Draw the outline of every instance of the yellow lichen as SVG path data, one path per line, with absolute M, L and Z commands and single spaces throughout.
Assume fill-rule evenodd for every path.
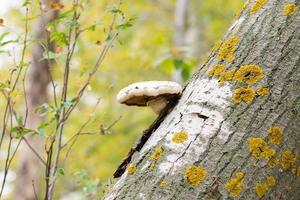
M 241 10 L 240 10 L 235 14 L 235 18 L 238 18 L 244 10 L 248 7 L 249 3 L 250 2 L 245 2 Z
M 212 48 L 212 51 L 215 51 L 216 50 L 221 46 L 222 42 L 221 40 L 217 40 L 214 44 Z
M 244 101 L 245 103 L 250 104 L 253 100 L 255 96 L 255 92 L 254 89 L 250 88 L 246 88 L 240 87 L 242 88 L 237 88 L 234 92 L 232 99 L 234 103 L 239 104 L 237 103 L 241 103 L 241 101 Z
M 238 45 L 240 41 L 240 39 L 236 37 L 235 37 L 227 39 L 223 44 L 222 44 L 218 53 L 218 58 L 221 60 L 226 60 L 230 62 L 233 62 L 235 58 L 234 59 L 234 55 L 233 55 L 236 50 Z
M 261 138 L 259 137 L 250 137 L 248 141 L 248 149 L 252 156 L 258 160 L 263 158 L 267 160 L 268 162 L 268 166 L 270 167 L 274 166 L 277 162 L 276 161 L 276 151 L 273 149 L 267 146 L 266 142 Z
M 137 169 L 135 164 L 130 164 L 127 168 L 128 174 L 133 174 L 136 172 L 136 168 Z
M 167 186 L 167 182 L 164 180 L 160 181 L 159 187 L 160 186 L 161 188 L 165 188 Z
M 273 126 L 269 128 L 268 133 L 269 133 L 268 135 L 268 139 L 271 143 L 276 145 L 280 145 L 282 140 L 282 128 L 278 126 Z
M 269 89 L 266 87 L 261 87 L 257 89 L 256 92 L 259 96 L 268 96 L 269 94 Z
M 257 159 L 261 159 L 263 157 L 262 153 L 262 149 L 264 149 L 266 145 L 266 143 L 262 138 L 256 137 L 250 137 L 248 141 L 248 149 L 249 151 L 252 155 L 253 156 Z
M 226 71 L 220 75 L 219 80 L 221 84 L 223 84 L 227 81 L 233 80 L 232 79 L 235 73 L 235 70 L 229 70 L 227 71 Z
M 269 187 L 272 187 L 276 185 L 276 181 L 274 177 L 273 176 L 269 176 L 269 178 L 268 176 L 266 182 Z
M 262 152 L 262 157 L 266 159 L 267 161 L 271 161 L 270 160 L 275 158 L 276 154 L 276 151 L 275 150 L 271 148 L 266 145 L 266 146 L 263 147 Z
M 172 141 L 175 143 L 181 143 L 185 142 L 188 138 L 188 133 L 184 131 L 180 131 L 182 132 L 175 133 L 172 138 Z
M 235 73 L 233 77 L 233 80 L 235 80 L 239 82 L 244 82 L 249 85 L 252 85 L 256 83 L 261 80 L 264 76 L 264 73 L 261 67 L 257 65 L 252 64 L 250 65 L 244 65 L 239 68 Z
M 297 169 L 296 176 L 300 177 L 300 165 Z
M 256 186 L 256 193 L 260 198 L 262 197 L 268 192 L 269 188 L 267 184 L 265 183 L 258 183 Z
M 239 196 L 243 188 L 244 184 L 244 174 L 243 172 L 239 172 L 235 174 L 235 178 L 233 178 L 226 183 L 226 188 L 228 192 L 231 197 L 235 197 Z
M 218 65 L 215 65 L 209 69 L 208 74 L 210 76 L 217 76 L 224 72 L 225 68 L 225 65 L 221 64 L 216 64 Z
M 153 161 L 149 166 L 150 169 L 154 169 L 156 165 L 155 164 Z
M 154 151 L 150 157 L 152 160 L 157 160 L 162 157 L 163 151 L 162 147 L 158 147 L 154 149 Z
M 260 198 L 262 197 L 269 191 L 270 187 L 274 187 L 276 185 L 276 181 L 274 177 L 273 176 L 269 176 L 265 182 L 260 183 L 256 184 L 256 193 Z
M 257 0 L 251 8 L 250 11 L 251 14 L 254 14 L 255 13 L 263 7 L 268 1 L 269 0 Z
M 290 3 L 288 5 L 287 3 L 284 7 L 283 11 L 286 16 L 290 16 L 294 14 L 297 9 L 297 8 L 296 4 Z
M 274 157 L 271 157 L 267 164 L 269 168 L 270 167 L 271 168 L 278 164 L 278 160 L 275 156 L 274 154 Z
M 193 186 L 197 186 L 204 180 L 206 176 L 206 172 L 203 168 L 193 165 L 191 166 L 190 166 L 185 169 L 185 173 L 184 175 L 188 183 L 192 185 Z
M 281 165 L 284 170 L 287 170 L 291 168 L 294 163 L 295 163 L 297 159 L 296 160 L 296 155 L 294 154 L 289 150 L 284 150 L 282 154 L 280 162 L 281 162 Z

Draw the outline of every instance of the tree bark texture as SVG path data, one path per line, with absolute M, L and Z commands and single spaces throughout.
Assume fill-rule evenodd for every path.
M 50 62 L 43 58 L 44 48 L 39 44 L 41 42 L 49 46 L 49 50 L 53 51 L 53 45 L 49 41 L 49 34 L 46 30 L 46 25 L 57 17 L 58 11 L 50 10 L 46 12 L 42 12 L 40 18 L 35 27 L 33 38 L 40 42 L 35 43 L 32 49 L 32 65 L 30 70 L 29 82 L 27 92 L 28 106 L 28 116 L 26 126 L 31 129 L 36 129 L 43 119 L 35 110 L 37 107 L 47 102 L 48 92 L 48 85 L 50 81 Z M 24 142 L 20 147 L 15 192 L 15 200 L 36 200 L 36 191 L 38 194 L 41 172 L 42 167 L 41 162 L 27 145 Z M 44 143 L 42 139 L 36 136 L 32 137 L 27 137 L 27 138 L 31 146 L 42 155 Z M 48 0 L 44 0 L 40 2 L 44 5 L 50 6 L 50 3 L 57 1 Z
M 150 136 L 141 149 L 132 149 L 133 154 L 128 168 L 108 193 L 105 200 L 126 199 L 154 199 L 184 199 L 188 200 L 197 199 L 280 199 L 295 200 L 300 198 L 300 175 L 299 166 L 300 140 L 300 69 L 299 65 L 300 57 L 300 27 L 299 0 L 258 0 L 251 1 L 225 35 L 222 43 L 217 49 L 213 50 L 207 61 L 190 80 L 177 104 L 163 119 L 158 121 Z M 254 84 L 247 84 L 232 80 L 221 84 L 217 76 L 210 77 L 207 72 L 218 64 L 224 64 L 227 70 L 237 70 L 246 65 L 257 65 L 262 69 L 264 77 Z M 270 166 L 265 158 L 255 158 L 250 149 L 250 138 L 259 138 L 264 141 L 266 145 L 276 151 L 274 165 Z M 269 90 L 269 95 L 263 96 L 256 95 L 248 104 L 244 102 L 234 103 L 233 98 L 235 93 L 242 87 L 255 89 L 266 86 Z M 189 170 L 191 166 L 201 167 L 205 172 L 202 182 L 193 185 L 193 177 L 189 177 Z M 282 130 L 282 139 L 279 145 L 270 142 L 270 127 L 279 126 Z M 299 8 L 290 15 L 285 14 L 284 9 L 289 3 L 294 4 Z M 174 139 L 174 134 L 185 132 L 189 138 L 181 138 L 182 144 Z M 222 56 L 222 51 L 227 48 L 233 57 Z M 230 191 L 230 186 L 236 180 L 236 184 L 233 188 L 240 192 Z M 233 38 L 239 41 L 232 46 L 229 41 Z M 260 153 L 264 152 L 260 145 L 256 150 Z M 273 181 L 267 182 L 268 177 L 274 177 Z M 199 177 L 199 173 L 194 173 L 196 181 Z M 243 75 L 248 79 L 252 72 Z

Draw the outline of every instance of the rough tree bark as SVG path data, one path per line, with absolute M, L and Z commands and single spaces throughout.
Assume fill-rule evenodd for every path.
M 190 80 L 177 104 L 166 114 L 160 115 L 158 120 L 148 129 L 137 147 L 132 149 L 129 156 L 115 173 L 115 177 L 121 176 L 105 198 L 106 200 L 119 199 L 207 199 L 211 198 L 220 199 L 231 199 L 233 195 L 238 199 L 268 199 L 282 199 L 295 200 L 300 198 L 300 177 L 299 159 L 296 155 L 300 153 L 300 94 L 299 90 L 300 78 L 300 25 L 299 0 L 258 0 L 251 1 L 238 18 L 228 30 L 220 47 L 213 51 L 207 61 Z M 228 73 L 224 84 L 220 84 L 217 70 L 211 72 L 212 77 L 208 75 L 208 70 L 215 69 L 222 71 L 222 67 L 212 68 L 217 64 L 224 64 L 227 70 L 237 70 L 241 72 L 247 68 L 252 70 L 241 74 L 232 71 Z M 270 94 L 266 91 L 255 96 L 252 91 L 260 87 L 268 87 Z M 292 2 L 299 8 L 293 13 L 283 8 Z M 241 87 L 250 88 L 240 96 L 234 94 L 239 92 Z M 181 138 L 174 138 L 177 132 L 181 132 Z M 259 70 L 255 72 L 253 65 L 258 66 Z M 123 172 L 130 161 L 130 168 Z M 258 78 L 263 72 L 263 79 Z M 282 139 L 279 133 L 282 128 Z M 243 80 L 237 81 L 242 76 Z M 249 67 L 240 68 L 245 65 Z M 198 167 L 189 168 L 194 165 Z
M 53 51 L 53 45 L 49 41 L 49 34 L 46 30 L 46 25 L 57 17 L 59 11 L 49 10 L 47 12 L 42 12 L 39 20 L 34 29 L 34 37 L 38 42 L 32 47 L 32 64 L 30 70 L 29 82 L 27 92 L 27 96 L 28 102 L 27 106 L 28 110 L 28 116 L 26 126 L 31 129 L 36 129 L 43 119 L 35 110 L 37 107 L 47 102 L 48 92 L 48 85 L 50 81 L 50 61 L 43 59 L 43 55 L 44 49 L 39 42 L 49 45 L 49 50 Z M 38 192 L 42 165 L 40 161 L 28 146 L 27 144 L 23 143 L 20 147 L 20 152 L 18 164 L 15 193 L 15 200 L 35 200 L 36 196 L 35 192 Z M 44 144 L 42 139 L 36 136 L 27 138 L 30 144 L 37 152 L 43 152 L 43 146 Z M 59 2 L 51 0 L 42 0 L 41 5 L 47 5 L 48 10 L 51 2 Z

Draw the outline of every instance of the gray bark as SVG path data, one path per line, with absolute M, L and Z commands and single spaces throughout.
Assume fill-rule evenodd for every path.
M 137 168 L 134 174 L 123 173 L 106 197 L 105 200 L 120 199 L 187 199 L 210 199 L 209 191 L 212 187 L 214 176 L 219 177 L 220 181 L 214 191 L 212 196 L 216 199 L 232 199 L 226 189 L 226 183 L 231 180 L 236 172 L 244 172 L 244 184 L 241 192 L 235 199 L 260 199 L 257 195 L 255 190 L 256 184 L 263 182 L 267 176 L 273 176 L 276 180 L 276 184 L 261 199 L 280 199 L 295 200 L 300 198 L 300 178 L 290 170 L 283 170 L 280 163 L 272 168 L 268 167 L 264 159 L 256 160 L 248 151 L 248 137 L 260 137 L 268 141 L 268 129 L 275 124 L 283 128 L 283 143 L 278 146 L 269 144 L 275 151 L 278 159 L 286 148 L 299 155 L 300 151 L 300 94 L 299 90 L 300 78 L 300 25 L 299 0 L 270 0 L 259 10 L 251 15 L 249 11 L 255 2 L 251 2 L 229 29 L 223 40 L 233 37 L 239 38 L 240 42 L 234 54 L 235 59 L 233 63 L 218 60 L 217 51 L 212 52 L 207 61 L 190 80 L 176 106 L 161 120 L 152 125 L 151 136 L 147 141 L 143 140 L 144 147 L 131 150 L 133 154 L 130 163 L 135 164 Z M 270 95 L 265 97 L 257 96 L 249 105 L 245 103 L 233 104 L 232 97 L 235 89 L 240 88 L 241 84 L 233 81 L 220 85 L 217 79 L 207 76 L 208 69 L 215 65 L 221 63 L 226 64 L 226 69 L 237 69 L 243 65 L 255 64 L 261 66 L 266 76 L 256 84 L 249 87 L 255 88 L 266 85 L 270 91 Z M 199 166 L 205 169 L 207 174 L 203 182 L 196 187 L 192 187 L 184 178 L 184 170 L 191 165 Z M 172 140 L 172 134 L 184 130 L 189 134 L 188 140 L 181 144 L 175 144 Z M 286 16 L 283 12 L 283 8 L 288 3 L 295 3 L 299 9 L 291 16 Z M 160 145 L 164 150 L 162 157 L 156 161 L 150 159 L 154 149 Z M 161 180 L 165 180 L 167 184 L 164 189 L 159 186 Z M 293 164 L 293 168 L 299 168 L 299 159 Z M 154 162 L 156 166 L 149 167 Z
M 32 64 L 30 70 L 29 82 L 27 91 L 28 107 L 28 117 L 26 127 L 32 129 L 36 129 L 43 119 L 35 110 L 37 107 L 47 102 L 48 92 L 48 85 L 50 81 L 50 61 L 43 59 L 44 48 L 37 42 L 32 49 Z M 42 166 L 40 161 L 28 146 L 24 142 L 20 147 L 20 152 L 18 164 L 15 193 L 14 200 L 35 200 L 37 195 L 34 193 L 40 190 L 39 186 L 41 181 L 40 179 Z M 45 44 L 49 44 L 49 50 L 53 50 L 53 44 L 49 43 L 49 34 L 46 30 L 46 25 L 56 17 L 58 13 L 57 11 L 50 10 L 42 13 L 39 20 L 34 29 L 34 38 L 40 42 Z M 36 136 L 32 137 L 27 137 L 27 138 L 31 146 L 42 155 L 43 149 L 43 139 Z M 50 3 L 56 1 L 48 0 L 44 0 L 40 2 L 45 5 L 50 5 Z

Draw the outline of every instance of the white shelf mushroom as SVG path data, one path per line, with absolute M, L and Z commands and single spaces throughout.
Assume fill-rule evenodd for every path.
M 117 101 L 122 104 L 130 106 L 150 106 L 157 115 L 166 107 L 170 100 L 174 98 L 178 98 L 181 94 L 182 90 L 182 86 L 175 82 L 167 81 L 147 81 L 145 82 L 139 82 L 131 84 L 121 90 L 120 91 L 117 96 Z

